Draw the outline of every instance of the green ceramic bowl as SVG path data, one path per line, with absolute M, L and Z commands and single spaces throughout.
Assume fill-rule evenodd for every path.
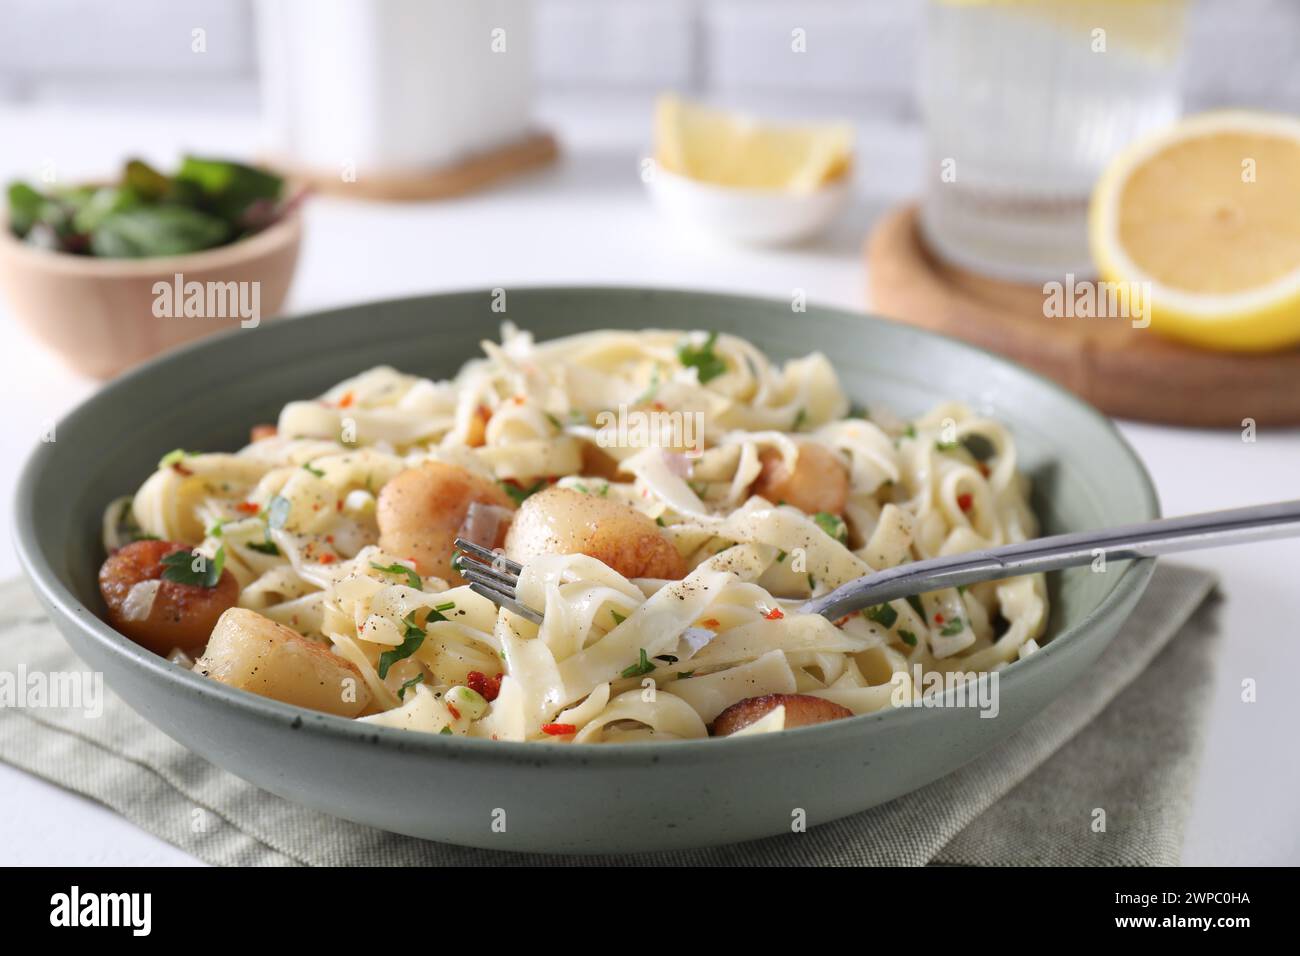
M 984 720 L 971 708 L 898 709 L 772 735 L 645 745 L 578 746 L 503 743 L 377 728 L 281 704 L 204 679 L 142 649 L 103 624 L 97 584 L 101 511 L 111 498 L 134 491 L 168 448 L 235 449 L 245 444 L 250 424 L 274 420 L 285 401 L 313 395 L 359 370 L 381 363 L 433 378 L 450 377 L 506 317 L 544 338 L 607 327 L 714 329 L 745 336 L 779 359 L 821 350 L 831 358 L 853 399 L 914 415 L 944 398 L 960 398 L 1011 424 L 1025 469 L 1035 481 L 1035 507 L 1048 533 L 1152 519 L 1158 515 L 1157 497 L 1141 464 L 1107 419 L 1058 387 L 998 357 L 907 327 L 846 312 L 816 308 L 793 314 L 787 302 L 663 290 L 558 289 L 510 290 L 507 315 L 492 311 L 489 291 L 421 297 L 347 308 L 214 338 L 159 359 L 108 386 L 57 425 L 57 442 L 40 445 L 27 464 L 16 500 L 19 553 L 39 596 L 73 649 L 134 709 L 187 747 L 265 790 L 319 810 L 396 832 L 464 845 L 533 851 L 612 852 L 718 844 L 788 832 L 793 808 L 803 808 L 813 825 L 878 805 L 947 774 L 1005 738 L 1075 682 L 1111 640 L 1150 578 L 1152 562 L 1113 565 L 1105 574 L 1083 569 L 1051 575 L 1051 641 L 1041 652 L 1001 672 L 999 716 Z

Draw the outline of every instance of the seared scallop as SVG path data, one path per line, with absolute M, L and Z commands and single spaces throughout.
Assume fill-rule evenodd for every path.
M 586 554 L 599 560 L 625 577 L 679 579 L 687 573 L 685 561 L 654 521 L 631 506 L 615 499 L 585 494 L 572 489 L 553 487 L 532 495 L 523 502 L 505 539 L 506 556 L 522 563 L 536 556 L 546 554 Z
M 455 539 L 473 502 L 512 509 L 513 501 L 500 486 L 490 480 L 458 466 L 439 462 L 428 462 L 403 471 L 384 485 L 378 497 L 377 520 L 380 532 L 379 546 L 388 554 L 413 560 L 420 574 L 437 576 L 449 581 L 458 580 L 451 563 Z
M 762 469 L 752 488 L 753 493 L 775 503 L 789 504 L 809 514 L 824 512 L 841 515 L 844 511 L 849 489 L 849 473 L 846 464 L 835 452 L 815 442 L 805 441 L 798 444 L 798 455 L 793 467 L 788 466 L 778 449 L 769 448 L 760 453 Z
M 853 716 L 852 711 L 831 701 L 807 695 L 795 694 L 770 694 L 742 700 L 723 710 L 714 720 L 711 731 L 713 736 L 728 736 L 755 722 L 779 706 L 785 706 L 785 729 L 821 723 Z
M 178 648 L 191 655 L 202 649 L 221 615 L 237 603 L 239 592 L 238 583 L 230 571 L 224 569 L 214 588 L 163 580 L 163 558 L 176 552 L 190 553 L 190 546 L 174 542 L 147 540 L 129 544 L 109 556 L 99 571 L 99 587 L 108 609 L 108 621 L 117 630 L 135 642 L 163 656 Z

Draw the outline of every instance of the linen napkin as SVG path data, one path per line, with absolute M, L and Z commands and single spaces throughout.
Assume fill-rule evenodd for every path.
M 877 808 L 803 832 L 716 848 L 623 856 L 551 856 L 470 849 L 391 834 L 296 806 L 213 766 L 163 735 L 105 688 L 102 715 L 91 719 L 78 710 L 0 706 L 0 759 L 109 806 L 144 829 L 212 864 L 223 865 L 992 865 L 1176 865 L 1204 729 L 1202 703 L 1209 693 L 1217 637 L 1211 573 L 1162 562 L 1128 622 L 1093 667 L 1066 693 L 999 746 L 943 779 Z M 0 674 L 85 670 L 51 625 L 24 581 L 0 583 Z

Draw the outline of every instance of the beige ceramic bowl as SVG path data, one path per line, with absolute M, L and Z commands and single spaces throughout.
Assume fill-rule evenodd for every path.
M 142 259 L 103 259 L 38 249 L 21 243 L 0 221 L 0 289 L 10 310 L 22 325 L 82 374 L 106 379 L 172 348 L 218 332 L 275 316 L 285 300 L 295 269 L 301 238 L 301 215 L 296 210 L 260 233 L 233 244 L 182 256 Z M 204 290 L 205 315 L 184 315 L 185 296 L 170 295 L 172 310 L 155 288 L 160 281 L 175 289 L 178 274 L 185 284 L 198 282 Z M 257 304 L 256 318 L 243 318 L 224 283 L 243 283 L 244 305 Z

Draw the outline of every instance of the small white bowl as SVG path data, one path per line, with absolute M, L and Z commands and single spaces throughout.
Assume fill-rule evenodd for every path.
M 850 176 L 845 174 L 811 192 L 800 192 L 726 187 L 695 180 L 670 172 L 651 161 L 645 181 L 653 200 L 667 216 L 688 229 L 705 232 L 738 243 L 758 245 L 779 245 L 803 240 L 825 229 L 843 210 L 850 192 Z

